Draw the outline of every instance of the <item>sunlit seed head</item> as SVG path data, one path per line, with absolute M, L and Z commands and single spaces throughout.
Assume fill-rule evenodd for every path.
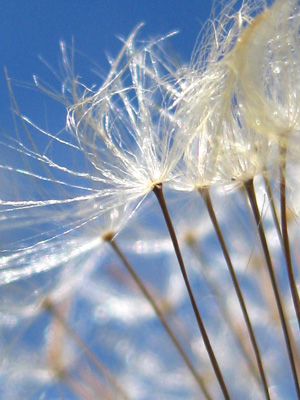
M 248 127 L 270 139 L 281 146 L 286 146 L 289 140 L 296 134 L 299 129 L 300 106 L 298 97 L 300 69 L 299 54 L 300 45 L 298 37 L 300 18 L 299 8 L 296 1 L 276 1 L 268 8 L 256 17 L 245 29 L 232 51 L 227 55 L 226 62 L 234 74 L 244 106 L 245 121 Z
M 175 189 L 188 190 L 208 188 L 212 185 L 243 182 L 264 171 L 266 167 L 266 155 L 270 153 L 268 141 L 259 137 L 253 127 L 249 127 L 245 115 L 245 101 L 240 88 L 238 72 L 242 60 L 232 57 L 237 47 L 245 48 L 247 42 L 252 40 L 246 32 L 250 29 L 254 29 L 262 17 L 252 18 L 257 9 L 261 8 L 261 4 L 255 3 L 251 5 L 244 3 L 239 12 L 224 10 L 218 19 L 214 23 L 213 28 L 205 38 L 206 44 L 198 53 L 190 69 L 185 70 L 186 83 L 184 93 L 176 111 L 179 120 L 178 129 L 191 136 L 184 154 L 184 162 L 179 165 L 179 177 L 173 185 Z
M 141 48 L 137 47 L 132 35 L 125 44 L 123 49 L 116 61 L 112 63 L 112 73 L 100 89 L 77 100 L 69 110 L 68 119 L 68 126 L 78 139 L 80 147 L 85 154 L 88 161 L 92 164 L 104 185 L 111 189 L 112 196 L 116 195 L 115 204 L 119 205 L 124 201 L 128 202 L 146 195 L 153 187 L 153 181 L 162 182 L 171 179 L 171 174 L 182 154 L 184 143 L 175 136 L 170 102 L 177 90 L 175 79 L 173 86 L 171 80 L 164 79 L 164 73 L 169 75 L 173 67 L 167 64 L 161 57 L 156 55 L 155 42 Z
M 30 120 L 20 115 L 23 125 L 28 126 L 49 141 L 43 154 L 19 142 L 10 144 L 12 150 L 22 154 L 29 165 L 28 169 L 13 169 L 14 173 L 28 179 L 29 187 L 39 189 L 30 191 L 19 201 L 5 199 L 1 201 L 1 210 L 7 221 L 6 226 L 10 229 L 9 220 L 13 217 L 15 228 L 20 227 L 19 233 L 20 239 L 18 248 L 15 240 L 11 245 L 15 251 L 12 256 L 8 247 L 1 261 L 5 266 L 0 273 L 3 284 L 19 280 L 37 273 L 49 271 L 65 262 L 73 260 L 101 245 L 101 232 L 113 231 L 118 233 L 139 203 L 157 184 L 172 179 L 171 174 L 183 152 L 184 140 L 175 138 L 172 114 L 172 100 L 178 91 L 175 76 L 175 68 L 159 48 L 163 38 L 138 46 L 136 37 L 138 28 L 125 42 L 116 60 L 112 62 L 109 74 L 99 89 L 88 89 L 74 78 L 63 46 L 63 57 L 69 82 L 73 83 L 73 106 L 69 94 L 65 101 L 68 105 L 68 130 L 53 135 L 38 127 Z M 47 232 L 43 227 L 47 223 Z

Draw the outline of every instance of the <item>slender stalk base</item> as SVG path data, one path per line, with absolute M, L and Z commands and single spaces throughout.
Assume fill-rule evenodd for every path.
M 276 302 L 282 328 L 285 340 L 286 345 L 291 368 L 293 376 L 298 399 L 300 399 L 300 390 L 293 352 L 289 335 L 285 314 L 283 309 L 281 297 L 276 278 L 272 261 L 264 231 L 259 210 L 257 203 L 253 180 L 253 178 L 244 184 L 250 203 L 251 207 L 258 231 L 267 266 Z
M 277 213 L 273 195 L 272 190 L 269 179 L 265 176 L 263 176 L 265 186 L 269 202 L 273 219 L 274 223 L 282 248 L 283 249 L 284 247 L 283 242 L 281 229 Z
M 210 278 L 208 271 L 211 267 L 204 261 L 203 261 L 198 248 L 194 240 L 188 240 L 187 244 L 194 255 L 200 262 L 202 267 L 201 271 L 206 282 L 209 287 L 212 294 L 217 303 L 224 320 L 230 329 L 234 336 L 238 347 L 246 361 L 248 368 L 250 374 L 255 378 L 256 382 L 260 387 L 261 384 L 260 375 L 254 360 L 252 358 L 249 353 L 249 350 L 246 346 L 243 339 L 244 337 L 243 332 L 239 332 L 234 321 L 232 316 L 227 306 L 222 297 L 222 294 L 218 286 L 214 280 Z
M 188 368 L 196 380 L 207 400 L 212 400 L 210 395 L 203 380 L 196 371 L 190 360 L 171 329 L 168 324 L 162 312 L 154 300 L 152 296 L 143 283 L 116 242 L 113 237 L 109 237 L 109 239 L 106 239 L 120 259 L 147 300 L 149 302 L 163 326 L 168 335 L 178 351 L 182 357 Z
M 286 207 L 286 180 L 285 176 L 286 170 L 286 148 L 281 150 L 281 154 L 283 159 L 281 163 L 280 170 L 280 194 L 281 216 L 281 227 L 283 242 L 284 252 L 286 261 L 288 277 L 294 305 L 295 310 L 297 317 L 299 329 L 300 327 L 300 305 L 299 294 L 297 288 L 292 264 L 292 260 L 289 241 L 288 230 L 287 218 Z
M 271 400 L 269 392 L 268 387 L 267 381 L 259 349 L 251 322 L 249 316 L 242 292 L 234 269 L 231 260 L 225 241 L 216 216 L 214 210 L 210 196 L 209 189 L 199 189 L 199 193 L 200 193 L 204 201 L 212 223 L 214 227 L 217 236 L 231 277 L 239 302 L 252 344 L 260 374 L 261 379 L 266 399 Z
M 44 309 L 48 311 L 56 318 L 66 331 L 72 338 L 75 342 L 82 350 L 87 357 L 94 365 L 105 377 L 113 388 L 121 395 L 124 400 L 130 400 L 129 396 L 127 395 L 117 382 L 116 380 L 103 364 L 98 359 L 87 345 L 83 341 L 67 322 L 57 309 L 50 299 L 45 299 L 42 305 Z
M 224 379 L 217 361 L 213 350 L 207 333 L 203 322 L 198 309 L 190 284 L 180 249 L 176 235 L 168 210 L 163 193 L 162 184 L 157 185 L 152 189 L 158 201 L 162 211 L 173 245 L 178 261 L 185 284 L 189 295 L 190 300 L 199 328 L 201 334 L 207 351 L 213 368 L 221 389 L 224 397 L 226 400 L 230 400 L 230 398 Z

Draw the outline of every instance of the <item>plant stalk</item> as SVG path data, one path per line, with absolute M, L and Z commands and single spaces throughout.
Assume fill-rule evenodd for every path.
M 265 395 L 267 400 L 271 400 L 268 388 L 268 385 L 262 361 L 260 352 L 254 332 L 252 325 L 241 289 L 234 269 L 231 260 L 222 232 L 215 213 L 208 188 L 203 189 L 198 190 L 202 197 L 206 206 L 209 215 L 217 236 L 231 277 L 235 290 L 243 315 L 248 331 L 256 359 Z
M 103 364 L 98 359 L 87 345 L 78 335 L 66 321 L 49 298 L 44 300 L 42 305 L 44 309 L 48 311 L 56 318 L 66 331 L 70 335 L 77 345 L 81 348 L 84 353 L 88 358 L 94 365 L 105 377 L 113 388 L 118 391 L 124 400 L 130 400 L 130 399 L 123 389 L 119 385 L 116 380 Z
M 168 335 L 183 359 L 198 384 L 202 390 L 204 395 L 207 400 L 212 400 L 210 395 L 203 380 L 196 371 L 190 360 L 174 334 L 172 330 L 169 326 L 162 312 L 158 306 L 150 293 L 143 283 L 126 257 L 116 242 L 116 240 L 112 238 L 106 239 L 120 259 L 143 294 L 155 312 L 163 326 Z
M 267 242 L 261 218 L 259 210 L 257 203 L 253 180 L 253 178 L 243 184 L 246 190 L 253 214 L 258 231 L 264 255 L 266 261 L 267 267 L 276 301 L 278 311 L 284 336 L 289 359 L 298 399 L 300 400 L 300 390 L 298 378 L 296 369 L 295 362 L 288 330 L 285 313 L 283 309 L 281 297 L 276 278 L 272 261 Z
M 288 277 L 293 301 L 298 323 L 300 329 L 300 301 L 295 278 L 292 264 L 292 260 L 289 241 L 286 206 L 286 180 L 285 176 L 286 170 L 286 158 L 287 156 L 285 147 L 281 149 L 282 160 L 280 167 L 280 196 L 281 218 L 281 227 L 283 243 L 284 251 L 286 262 Z
M 201 334 L 207 351 L 214 371 L 222 392 L 225 399 L 230 400 L 230 398 L 223 376 L 217 361 L 213 350 L 207 333 L 196 303 L 186 270 L 180 249 L 175 231 L 169 213 L 166 203 L 165 198 L 163 193 L 162 184 L 154 186 L 153 191 L 158 201 L 162 211 L 170 236 L 182 274 L 189 296 L 190 300 L 199 328 Z

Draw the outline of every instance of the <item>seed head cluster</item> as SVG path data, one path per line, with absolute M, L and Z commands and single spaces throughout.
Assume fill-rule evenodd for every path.
M 76 76 L 65 43 L 61 44 L 64 73 L 61 93 L 55 92 L 35 77 L 36 86 L 63 104 L 66 114 L 65 128 L 58 132 L 50 132 L 22 114 L 15 97 L 11 80 L 7 78 L 15 118 L 16 137 L 1 139 L 0 240 L 0 397 L 4 399 L 201 399 L 210 400 L 259 399 L 280 400 L 300 398 L 300 326 L 298 224 L 299 203 L 300 51 L 300 8 L 297 0 L 276 0 L 268 6 L 261 0 L 245 1 L 237 12 L 235 1 L 223 2 L 221 11 L 206 24 L 188 65 L 179 65 L 168 54 L 165 45 L 173 34 L 141 42 L 142 25 L 138 26 L 122 44 L 119 54 L 109 60 L 109 74 L 90 88 Z

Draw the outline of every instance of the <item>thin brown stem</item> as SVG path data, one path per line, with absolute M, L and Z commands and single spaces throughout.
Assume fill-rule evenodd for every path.
M 300 389 L 299 384 L 292 347 L 285 315 L 279 290 L 276 278 L 272 261 L 267 242 L 259 210 L 257 203 L 253 180 L 252 178 L 244 184 L 249 200 L 258 231 L 261 243 L 269 274 L 278 310 L 285 341 L 289 359 L 294 381 L 298 399 L 300 399 Z
M 204 395 L 207 400 L 213 400 L 209 393 L 206 387 L 204 380 L 199 375 L 196 371 L 195 368 L 170 327 L 169 326 L 162 312 L 150 293 L 139 277 L 130 263 L 114 239 L 112 237 L 107 240 L 124 265 L 147 300 L 155 312 L 163 326 L 168 335 L 183 359 L 198 384 L 202 390 Z
M 230 256 L 220 227 L 216 216 L 214 210 L 210 195 L 208 187 L 205 189 L 199 189 L 199 193 L 200 193 L 204 201 L 209 215 L 217 236 L 231 277 L 235 290 L 243 315 L 248 331 L 256 359 L 262 383 L 266 399 L 270 400 L 268 385 L 259 349 L 254 332 L 252 325 L 240 286 L 232 264 Z
M 281 229 L 278 216 L 275 205 L 274 198 L 272 191 L 272 190 L 269 179 L 264 175 L 263 177 L 267 194 L 270 206 L 273 219 L 278 236 L 279 239 L 282 247 L 283 249 L 283 242 Z
M 286 180 L 285 176 L 286 172 L 286 158 L 287 156 L 285 147 L 281 149 L 282 159 L 280 169 L 280 194 L 281 216 L 281 227 L 283 242 L 284 251 L 286 262 L 288 277 L 293 301 L 296 314 L 297 315 L 298 325 L 300 328 L 300 301 L 293 269 L 292 262 L 289 240 L 287 219 L 286 196 Z
M 261 385 L 260 377 L 256 365 L 252 359 L 246 346 L 243 340 L 243 334 L 239 332 L 228 309 L 227 304 L 222 297 L 221 292 L 215 280 L 211 279 L 208 273 L 209 265 L 207 265 L 206 261 L 202 261 L 203 256 L 200 257 L 200 253 L 195 241 L 189 240 L 187 244 L 193 253 L 199 260 L 202 266 L 202 273 L 204 278 L 206 282 L 209 287 L 212 294 L 217 303 L 224 320 L 230 329 L 235 338 L 237 344 L 246 361 L 249 371 L 254 377 L 258 385 Z
M 152 189 L 158 201 L 162 211 L 170 236 L 182 274 L 189 296 L 190 300 L 204 343 L 217 379 L 224 397 L 226 400 L 230 400 L 230 398 L 224 379 L 217 361 L 213 350 L 207 333 L 195 300 L 191 286 L 188 277 L 182 256 L 175 231 L 170 217 L 163 193 L 162 184 L 157 185 Z
M 81 348 L 83 352 L 87 357 L 94 365 L 97 369 L 99 371 L 103 374 L 113 388 L 121 395 L 124 400 L 130 400 L 130 398 L 120 386 L 114 377 L 100 361 L 94 354 L 84 341 L 80 337 L 66 321 L 50 299 L 46 298 L 43 302 L 42 306 L 46 310 L 50 312 L 60 323 L 77 345 Z

